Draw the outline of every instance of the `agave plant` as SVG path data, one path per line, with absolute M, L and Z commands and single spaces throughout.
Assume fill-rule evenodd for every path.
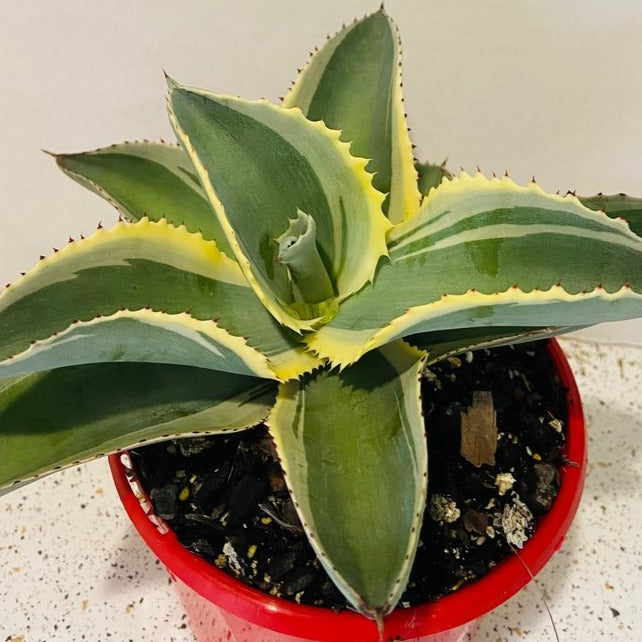
M 77 240 L 42 260 L 0 294 L 0 483 L 8 489 L 65 466 L 148 441 L 244 429 L 267 420 L 302 524 L 324 568 L 355 609 L 379 621 L 395 606 L 407 582 L 418 539 L 428 484 L 427 453 L 420 399 L 420 377 L 424 365 L 463 351 L 557 333 L 599 322 L 642 316 L 642 206 L 639 200 L 620 195 L 586 198 L 546 194 L 534 181 L 521 187 L 507 177 L 451 176 L 443 166 L 415 163 L 402 105 L 399 39 L 392 20 L 381 10 L 345 28 L 314 53 L 280 106 L 184 87 L 169 79 L 169 115 L 180 145 L 139 141 L 55 158 L 64 172 L 112 203 L 122 215 L 114 226 Z

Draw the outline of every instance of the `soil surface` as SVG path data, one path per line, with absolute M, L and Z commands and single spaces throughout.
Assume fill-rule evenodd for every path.
M 565 436 L 565 395 L 554 372 L 544 341 L 466 353 L 443 361 L 425 371 L 422 388 L 429 457 L 429 493 L 419 545 L 409 584 L 399 604 L 402 608 L 435 599 L 480 576 L 532 536 L 538 518 L 549 509 L 559 489 L 559 467 Z M 248 431 L 214 437 L 195 437 L 145 446 L 131 452 L 142 486 L 147 489 L 157 514 L 163 518 L 187 548 L 247 583 L 274 595 L 302 603 L 341 609 L 347 604 L 320 566 L 302 530 L 278 464 L 271 439 L 263 425 Z M 461 455 L 461 415 L 470 409 L 475 391 L 490 391 L 497 418 L 497 446 L 494 465 L 474 466 Z

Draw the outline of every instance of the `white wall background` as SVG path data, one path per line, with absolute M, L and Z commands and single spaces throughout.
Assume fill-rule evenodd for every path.
M 79 151 L 130 138 L 172 137 L 165 117 L 163 68 L 180 81 L 242 96 L 276 98 L 284 94 L 310 49 L 344 22 L 377 8 L 377 0 L 269 1 L 123 0 L 44 2 L 37 0 L 1 0 L 0 15 L 0 280 L 9 281 L 71 235 L 90 231 L 99 220 L 113 221 L 112 208 L 61 175 L 51 159 L 38 150 Z M 639 0 L 464 0 L 441 2 L 428 0 L 388 0 L 385 5 L 400 27 L 404 45 L 406 105 L 418 156 L 439 162 L 448 156 L 451 166 L 502 172 L 507 168 L 520 183 L 534 175 L 546 190 L 574 188 L 580 193 L 624 191 L 642 195 L 642 4 Z M 641 321 L 593 330 L 592 336 L 642 343 Z

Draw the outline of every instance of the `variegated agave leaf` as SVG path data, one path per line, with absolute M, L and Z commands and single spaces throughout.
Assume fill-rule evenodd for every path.
M 633 232 L 642 238 L 642 198 L 632 197 L 622 193 L 611 195 L 605 195 L 601 193 L 591 197 L 578 197 L 583 204 L 590 209 L 605 212 L 610 218 L 620 218 L 626 221 Z
M 255 425 L 265 419 L 274 401 L 277 385 L 272 381 L 200 368 L 142 363 L 100 363 L 88 365 L 60 368 L 19 377 L 0 379 L 0 493 L 64 467 L 139 444 L 177 437 L 242 430 Z
M 559 332 L 591 322 L 632 318 L 642 314 L 642 239 L 635 235 L 625 222 L 585 208 L 572 194 L 566 197 L 545 194 L 534 182 L 521 188 L 507 178 L 487 180 L 483 175 L 470 176 L 464 174 L 432 190 L 415 217 L 395 227 L 389 235 L 390 261 L 382 266 L 375 281 L 343 304 L 336 318 L 306 340 L 317 353 L 342 366 L 353 363 L 369 350 L 399 338 L 420 333 L 477 329 L 481 332 L 460 342 L 459 351 L 497 338 L 495 328 L 523 328 L 506 336 L 507 341 L 532 331 Z
M 366 161 L 349 155 L 349 144 L 339 141 L 339 134 L 320 123 L 306 120 L 299 109 L 283 109 L 262 101 L 252 102 L 181 87 L 170 81 L 170 118 L 180 140 L 188 152 L 242 270 L 259 299 L 278 321 L 296 331 L 309 330 L 333 316 L 339 303 L 372 279 L 380 257 L 386 254 L 385 234 L 390 226 L 381 211 L 383 196 L 372 187 L 371 176 L 365 171 Z M 332 297 L 321 301 L 296 298 L 287 266 L 277 258 L 279 247 L 278 241 L 289 228 L 299 211 L 313 218 L 316 225 L 316 244 L 334 290 Z
M 398 33 L 392 20 L 381 10 L 343 29 L 314 54 L 283 101 L 283 107 L 299 107 L 308 119 L 315 121 L 321 120 L 329 127 L 340 130 L 342 140 L 350 142 L 352 155 L 372 159 L 366 168 L 374 174 L 373 184 L 380 192 L 387 194 L 384 209 L 392 223 L 398 223 L 417 211 L 419 200 L 416 170 L 414 166 L 401 92 L 401 48 Z
M 155 221 L 164 219 L 176 226 L 184 225 L 188 231 L 202 233 L 206 240 L 214 240 L 220 250 L 226 253 L 229 258 L 233 256 L 219 222 L 211 208 L 188 156 L 180 147 L 161 142 L 138 141 L 119 144 L 83 153 L 55 155 L 57 164 L 68 176 L 113 204 L 124 217 L 133 222 L 145 217 Z
M 395 606 L 406 584 L 416 549 L 426 495 L 427 451 L 420 397 L 420 381 L 425 355 L 399 341 L 371 353 L 339 374 L 327 371 L 282 385 L 268 423 L 279 452 L 289 488 L 309 539 L 326 571 L 356 609 L 378 621 Z
M 249 428 L 265 418 L 274 399 L 275 379 L 288 380 L 322 363 L 311 355 L 258 302 L 237 264 L 220 252 L 214 243 L 163 220 L 154 223 L 145 218 L 134 224 L 121 222 L 109 231 L 101 228 L 88 238 L 72 242 L 48 258 L 42 258 L 30 272 L 0 293 L 0 486 L 22 482 L 67 465 L 145 441 L 198 432 L 217 432 Z
M 0 376 L 14 376 L 51 368 L 95 362 L 133 361 L 196 366 L 268 378 L 290 379 L 319 364 L 267 312 L 254 295 L 237 264 L 219 251 L 213 242 L 162 221 L 154 223 L 144 219 L 135 224 L 119 223 L 111 230 L 99 229 L 89 238 L 72 242 L 51 257 L 41 259 L 32 271 L 0 293 Z
M 422 197 L 428 196 L 431 189 L 436 188 L 442 183 L 444 179 L 449 180 L 454 177 L 446 167 L 446 160 L 442 164 L 424 163 L 415 163 L 418 177 L 418 187 Z

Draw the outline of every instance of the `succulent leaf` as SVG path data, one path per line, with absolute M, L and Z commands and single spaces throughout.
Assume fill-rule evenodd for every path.
M 441 164 L 423 163 L 415 163 L 418 176 L 418 185 L 420 193 L 424 196 L 428 196 L 431 189 L 436 188 L 441 184 L 444 179 L 450 180 L 454 177 L 446 167 L 445 162 Z
M 196 432 L 211 433 L 239 430 L 255 425 L 266 417 L 275 397 L 276 383 L 255 378 L 192 367 L 129 363 L 109 363 L 62 368 L 21 377 L 0 380 L 0 486 L 9 487 L 15 482 L 24 482 L 66 466 L 148 441 L 155 441 L 173 436 L 187 436 Z
M 232 253 L 225 236 L 199 182 L 190 160 L 182 148 L 164 143 L 143 141 L 139 142 L 127 142 L 83 153 L 55 155 L 56 162 L 65 174 L 113 204 L 121 214 L 131 221 L 137 221 L 144 217 L 154 220 L 165 219 L 177 226 L 183 224 L 190 232 L 201 232 L 206 240 L 214 240 L 221 251 L 232 257 Z
M 268 420 L 295 504 L 310 540 L 327 572 L 347 598 L 359 611 L 377 620 L 393 608 L 405 587 L 416 547 L 426 494 L 427 454 L 419 386 L 424 354 L 398 341 L 366 356 L 357 364 L 340 373 L 325 371 L 302 380 L 281 385 L 274 408 Z
M 296 307 L 286 266 L 277 261 L 278 239 L 289 227 L 289 222 L 300 210 L 314 218 L 316 225 L 316 244 L 339 300 L 344 299 L 372 279 L 380 257 L 386 254 L 385 235 L 390 225 L 381 212 L 382 195 L 372 187 L 370 174 L 365 171 L 366 160 L 351 157 L 346 144 L 339 141 L 337 132 L 305 119 L 299 110 L 275 107 L 264 101 L 248 101 L 180 87 L 170 82 L 170 117 L 179 138 L 190 155 L 244 274 L 262 302 L 277 320 L 296 331 L 309 329 L 326 320 L 328 307 L 304 314 Z
M 610 195 L 598 194 L 594 196 L 588 197 L 579 196 L 578 199 L 589 209 L 602 211 L 612 218 L 622 218 L 626 220 L 631 230 L 642 238 L 642 198 L 632 197 L 621 193 Z
M 369 350 L 401 337 L 422 332 L 471 327 L 512 326 L 582 326 L 589 317 L 592 323 L 629 318 L 642 314 L 642 241 L 622 222 L 584 208 L 575 197 L 547 195 L 534 183 L 521 188 L 507 178 L 488 180 L 480 174 L 473 177 L 464 174 L 432 191 L 414 218 L 398 226 L 389 234 L 390 261 L 379 268 L 376 281 L 343 304 L 337 316 L 327 325 L 306 340 L 313 349 L 336 364 L 347 365 Z
M 476 349 L 496 347 L 541 339 L 580 329 L 583 326 L 575 327 L 511 327 L 498 326 L 494 327 L 466 327 L 453 330 L 444 330 L 428 332 L 424 332 L 406 337 L 407 342 L 412 345 L 428 352 L 427 364 L 430 364 L 449 356 Z
M 213 242 L 162 221 L 154 223 L 144 219 L 134 224 L 120 222 L 110 230 L 100 229 L 87 239 L 73 242 L 50 257 L 43 259 L 28 273 L 0 294 L 0 360 L 8 359 L 25 351 L 33 342 L 48 340 L 50 348 L 59 342 L 51 336 L 65 331 L 76 321 L 90 322 L 97 317 L 110 317 L 120 310 L 162 312 L 164 321 L 169 322 L 168 316 L 190 312 L 189 331 L 211 337 L 217 326 L 235 337 L 247 337 L 248 346 L 257 350 L 252 371 L 265 373 L 263 359 L 268 358 L 271 368 L 280 379 L 294 377 L 320 363 L 291 338 L 290 334 L 270 316 L 253 294 L 237 264 L 219 251 Z M 141 344 L 138 349 L 149 352 L 156 346 L 155 334 L 147 324 L 147 346 Z M 171 323 L 187 332 L 184 317 L 177 317 Z M 190 365 L 184 353 L 182 363 Z M 251 356 L 244 348 L 245 358 Z M 102 331 L 109 332 L 107 323 Z
M 168 314 L 146 310 L 131 311 L 123 310 L 109 316 L 96 318 L 86 322 L 77 322 L 46 340 L 36 342 L 26 350 L 0 363 L 0 378 L 11 377 L 67 366 L 95 363 L 124 362 L 159 363 L 193 366 L 270 379 L 277 379 L 264 355 L 247 345 L 244 339 L 233 336 L 212 321 L 200 321 L 187 314 Z
M 419 203 L 416 171 L 413 165 L 412 150 L 407 128 L 401 89 L 400 44 L 398 32 L 391 18 L 381 10 L 343 29 L 314 54 L 283 101 L 283 107 L 299 107 L 307 118 L 314 121 L 321 120 L 330 128 L 341 130 L 341 139 L 350 143 L 352 155 L 371 159 L 367 169 L 375 174 L 373 184 L 380 191 L 388 195 L 384 207 L 390 220 L 396 223 L 415 213 Z

